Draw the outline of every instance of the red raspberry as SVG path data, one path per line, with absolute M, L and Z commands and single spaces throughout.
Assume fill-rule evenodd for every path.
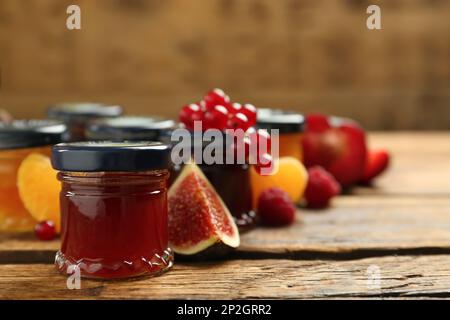
M 278 188 L 270 188 L 263 191 L 260 196 L 258 202 L 258 214 L 263 224 L 271 226 L 280 226 L 289 225 L 293 223 L 295 219 L 296 208 L 289 196 L 286 192 Z
M 53 222 L 49 220 L 45 220 L 35 225 L 35 234 L 40 240 L 45 241 L 53 240 L 55 238 L 56 234 L 55 226 Z
M 307 202 L 308 207 L 313 208 L 322 208 L 327 207 L 331 198 L 337 195 L 341 192 L 341 188 L 339 184 L 333 176 L 326 170 L 319 166 L 315 166 L 308 169 L 308 175 L 309 175 L 307 187 L 304 195 Z

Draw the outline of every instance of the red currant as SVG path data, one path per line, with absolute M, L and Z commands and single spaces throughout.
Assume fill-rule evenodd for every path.
M 221 105 L 217 105 L 212 109 L 208 111 L 205 112 L 203 119 L 203 129 L 205 130 L 210 129 L 214 129 L 223 130 L 226 128 L 228 119 L 228 111 L 225 107 Z
M 53 222 L 49 220 L 46 220 L 36 224 L 35 229 L 35 234 L 40 240 L 45 241 L 53 240 L 55 238 L 56 234 L 55 226 Z
M 238 112 L 238 113 L 231 115 L 231 116 L 228 120 L 227 126 L 231 129 L 241 129 L 245 131 L 250 127 L 250 125 L 247 117 L 242 113 Z
M 252 159 L 257 159 L 265 153 L 270 154 L 271 150 L 271 138 L 269 133 L 264 129 L 260 129 L 256 130 L 254 127 L 250 127 L 246 132 L 246 138 L 247 136 L 251 144 L 256 145 L 256 149 L 254 148 L 251 149 L 252 154 L 250 155 Z
M 196 103 L 204 113 L 206 110 L 206 104 L 204 100 L 199 101 L 198 103 Z
M 230 98 L 226 95 L 224 91 L 217 88 L 207 93 L 203 100 L 204 102 L 205 107 L 207 111 L 212 110 L 214 106 L 218 105 L 227 106 L 230 104 Z
M 262 153 L 270 153 L 271 151 L 271 137 L 267 130 L 261 129 L 260 128 L 257 132 L 257 145 L 258 155 Z M 262 145 L 265 145 L 265 148 L 261 148 Z
M 272 165 L 272 159 L 271 155 L 270 155 L 266 153 L 263 154 L 258 156 L 258 158 L 257 162 L 254 166 L 254 167 L 258 174 L 263 175 L 269 175 L 271 171 L 270 169 Z M 266 169 L 265 170 L 263 173 L 262 169 Z
M 190 105 L 185 105 L 181 110 L 179 114 L 179 118 L 180 122 L 184 124 L 187 129 L 191 129 L 191 131 L 194 127 L 194 121 L 198 121 L 202 120 L 203 114 L 201 107 L 197 104 L 188 104 Z
M 243 106 L 239 103 L 232 103 L 229 112 L 233 114 L 234 114 L 241 111 L 242 107 Z
M 232 146 L 232 150 L 236 159 L 240 159 L 242 153 L 244 154 L 244 158 L 247 162 L 249 158 L 251 141 L 249 137 L 247 136 L 246 135 L 240 143 L 233 141 Z
M 256 107 L 251 104 L 244 104 L 240 110 L 238 111 L 240 112 L 247 116 L 248 120 L 249 120 L 250 126 L 252 126 L 256 123 L 257 117 L 257 111 Z

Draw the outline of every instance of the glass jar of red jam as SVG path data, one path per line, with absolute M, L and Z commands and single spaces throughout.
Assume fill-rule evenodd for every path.
M 123 111 L 122 107 L 117 105 L 109 105 L 98 103 L 89 103 L 62 103 L 49 107 L 47 111 L 47 116 L 52 119 L 57 119 L 66 123 L 68 130 L 64 138 L 64 141 L 74 142 L 75 141 L 86 141 L 86 127 L 93 121 L 97 119 L 112 118 L 122 115 Z
M 88 127 L 86 133 L 88 140 L 104 140 L 120 142 L 125 141 L 153 141 L 166 142 L 170 141 L 170 133 L 174 130 L 176 126 L 173 120 L 156 116 L 121 116 L 121 117 L 105 119 L 100 119 L 92 122 Z
M 38 153 L 50 156 L 51 145 L 61 142 L 62 136 L 66 129 L 64 124 L 56 121 L 38 120 L 17 120 L 10 123 L 4 123 L 0 122 L 0 231 L 9 231 L 14 232 L 31 231 L 36 223 L 25 207 L 20 198 L 17 183 L 17 178 L 18 170 L 23 160 L 31 153 Z
M 56 268 L 65 274 L 79 270 L 82 277 L 111 279 L 116 278 L 126 278 L 144 275 L 157 275 L 169 269 L 173 263 L 173 255 L 168 245 L 167 181 L 169 176 L 168 168 L 170 161 L 170 149 L 167 145 L 155 142 L 135 142 L 125 143 L 103 142 L 77 142 L 57 145 L 53 147 L 52 158 L 52 166 L 59 171 L 58 177 L 62 184 L 60 196 L 62 229 L 61 234 L 62 245 L 55 258 Z
M 270 133 L 271 128 L 279 130 L 279 157 L 294 157 L 303 162 L 303 153 L 301 141 L 303 135 L 305 123 L 305 119 L 303 115 L 295 112 L 278 109 L 272 109 L 263 108 L 258 109 L 257 120 L 257 127 L 260 129 L 266 129 Z

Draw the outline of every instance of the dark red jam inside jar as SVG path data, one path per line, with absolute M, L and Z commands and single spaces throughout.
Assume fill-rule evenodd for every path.
M 202 171 L 214 187 L 228 208 L 234 219 L 240 231 L 246 231 L 255 226 L 257 216 L 252 207 L 252 192 L 250 178 L 249 166 L 246 164 L 213 164 L 211 165 L 199 165 Z
M 109 105 L 98 103 L 82 102 L 84 103 L 62 103 L 49 107 L 47 111 L 47 117 L 64 121 L 68 128 L 67 134 L 65 135 L 64 140 L 70 142 L 87 140 L 86 135 L 86 130 L 89 124 L 96 120 L 112 118 L 122 115 L 123 111 L 122 107 L 117 105 Z
M 169 146 L 159 143 L 135 143 L 88 142 L 80 143 L 59 144 L 53 148 L 52 161 L 54 167 L 61 172 L 57 175 L 62 183 L 60 198 L 62 219 L 62 228 L 61 232 L 62 244 L 55 261 L 57 269 L 64 274 L 71 274 L 77 268 L 83 277 L 108 279 L 134 277 L 144 275 L 157 275 L 169 269 L 173 263 L 173 255 L 168 246 L 167 181 L 169 176 L 168 167 L 170 159 Z

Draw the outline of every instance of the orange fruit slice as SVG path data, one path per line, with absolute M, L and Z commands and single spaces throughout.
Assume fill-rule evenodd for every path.
M 265 176 L 259 175 L 253 167 L 251 168 L 250 172 L 253 196 L 253 205 L 256 207 L 259 196 L 265 190 L 269 188 L 279 188 L 287 192 L 294 203 L 299 202 L 303 195 L 308 181 L 308 174 L 306 169 L 300 161 L 293 157 L 281 157 L 275 165 L 277 166 L 278 170 L 274 170 L 274 174 Z
M 50 220 L 54 222 L 57 232 L 60 230 L 60 208 L 59 201 L 60 183 L 57 179 L 57 172 L 52 168 L 49 157 L 36 153 L 32 153 L 23 160 L 18 171 L 18 184 L 19 194 L 25 207 L 34 219 L 38 221 Z

